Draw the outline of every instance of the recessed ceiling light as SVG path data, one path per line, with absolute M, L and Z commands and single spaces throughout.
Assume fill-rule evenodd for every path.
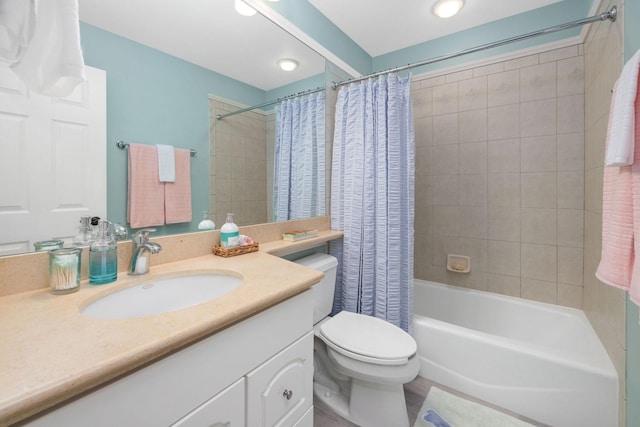
M 240 14 L 244 16 L 250 16 L 255 15 L 257 11 L 253 8 L 245 3 L 244 1 L 240 0 L 235 0 L 235 10 Z
M 464 0 L 440 0 L 433 6 L 433 11 L 436 16 L 443 18 L 447 18 L 452 16 L 459 12 L 459 11 L 464 5 Z
M 298 62 L 292 59 L 281 59 L 277 61 L 278 66 L 283 70 L 286 71 L 293 71 L 298 66 Z

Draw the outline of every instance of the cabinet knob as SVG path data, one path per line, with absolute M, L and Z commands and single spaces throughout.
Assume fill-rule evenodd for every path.
M 293 395 L 293 391 L 291 390 L 287 390 L 285 389 L 283 393 L 283 397 L 284 397 L 288 400 L 290 400 L 291 399 Z

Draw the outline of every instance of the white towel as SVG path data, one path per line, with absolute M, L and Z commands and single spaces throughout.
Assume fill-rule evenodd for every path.
M 11 64 L 19 61 L 23 56 L 30 42 L 33 35 L 35 22 L 35 0 L 2 0 L 0 3 L 0 60 Z
M 605 166 L 625 166 L 632 165 L 634 161 L 634 156 L 635 112 L 634 103 L 636 99 L 640 66 L 640 49 L 624 66 L 620 76 L 614 87 L 613 95 L 612 110 L 610 116 L 610 131 L 608 144 L 605 159 Z
M 70 95 L 78 85 L 86 81 L 85 71 L 80 42 L 78 11 L 78 0 L 43 0 L 38 2 L 36 13 L 36 22 L 33 37 L 22 59 L 11 66 L 14 70 L 32 91 L 48 96 L 63 97 Z
M 174 151 L 174 147 L 170 145 L 165 145 L 157 144 L 158 158 L 158 166 L 159 182 L 176 182 L 175 156 Z

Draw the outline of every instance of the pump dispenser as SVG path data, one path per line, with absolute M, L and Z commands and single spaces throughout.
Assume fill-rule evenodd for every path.
M 207 211 L 203 211 L 203 217 L 202 221 L 198 224 L 198 229 L 203 230 L 211 230 L 215 229 L 215 223 L 211 220 Z
M 89 280 L 91 284 L 105 284 L 115 281 L 117 277 L 117 247 L 115 239 L 109 232 L 109 221 L 100 219 L 98 222 L 98 229 L 95 241 L 91 244 L 89 254 Z
M 225 224 L 220 228 L 220 232 L 221 246 L 224 248 L 232 248 L 240 245 L 239 236 L 239 230 L 237 225 L 233 221 L 234 213 L 228 213 Z
M 94 236 L 92 232 L 91 223 L 91 216 L 82 216 L 80 220 L 79 233 L 74 237 L 73 242 L 74 246 L 88 246 L 94 241 Z

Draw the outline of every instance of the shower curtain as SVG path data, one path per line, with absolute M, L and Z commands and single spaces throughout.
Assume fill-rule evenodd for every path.
M 402 78 L 395 73 L 340 89 L 336 107 L 331 189 L 331 229 L 344 230 L 344 239 L 330 243 L 330 250 L 342 263 L 338 270 L 333 312 L 344 310 L 361 313 L 384 319 L 406 331 L 411 329 L 413 296 L 414 204 L 414 172 L 415 154 L 413 120 L 410 92 L 410 77 Z
M 325 114 L 325 98 L 324 91 L 283 101 L 277 110 L 276 127 L 276 137 L 274 163 L 274 198 L 273 211 L 274 221 L 282 221 L 326 215 L 326 191 Z

